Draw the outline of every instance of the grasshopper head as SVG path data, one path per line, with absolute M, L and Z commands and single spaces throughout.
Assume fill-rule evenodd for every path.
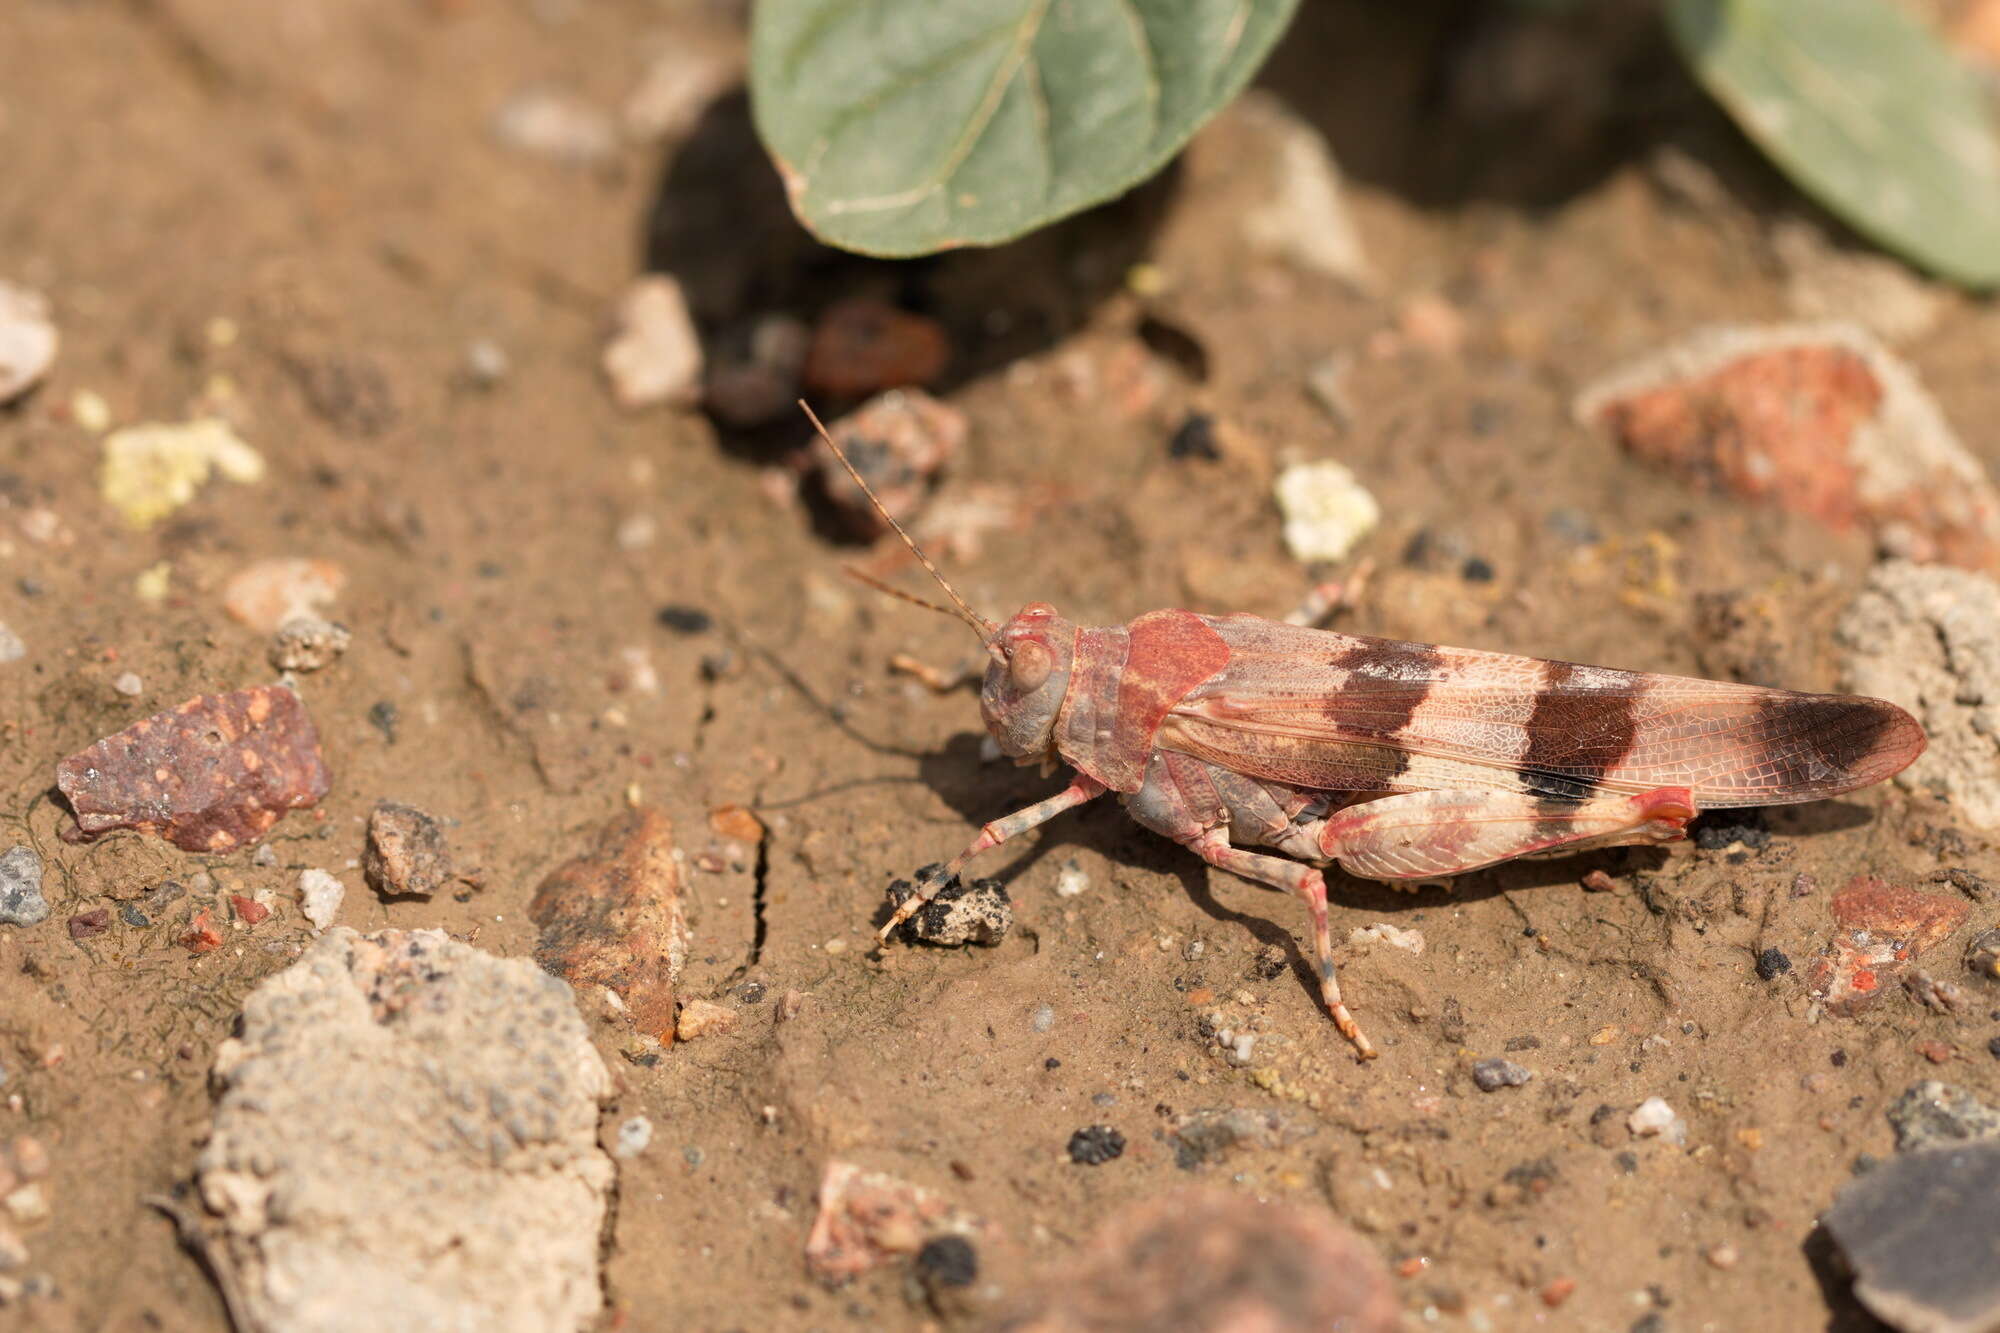
M 986 672 L 981 691 L 981 712 L 986 725 L 1004 753 L 1022 764 L 1042 762 L 1055 755 L 1054 729 L 1071 673 L 1076 628 L 1047 603 L 1029 603 L 994 634 L 987 644 L 993 659 Z

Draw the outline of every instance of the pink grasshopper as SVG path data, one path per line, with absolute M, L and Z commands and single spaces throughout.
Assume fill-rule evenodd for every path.
M 1002 751 L 1021 765 L 1069 765 L 1077 774 L 1062 792 L 985 826 L 965 850 L 919 884 L 879 933 L 887 937 L 981 853 L 1111 791 L 1137 822 L 1184 845 L 1210 864 L 1300 897 L 1312 916 L 1323 1004 L 1363 1060 L 1378 1054 L 1345 1007 L 1334 971 L 1323 867 L 1335 861 L 1349 874 L 1408 888 L 1534 854 L 1677 841 L 1701 809 L 1789 804 L 1836 796 L 1892 777 L 1922 753 L 1927 740 L 1913 717 L 1882 699 L 1780 690 L 1307 629 L 1246 614 L 1207 616 L 1178 609 L 1149 612 L 1120 627 L 1076 626 L 1045 602 L 1030 603 L 1002 626 L 978 616 L 888 513 L 807 407 L 826 444 L 952 602 L 955 611 L 876 586 L 971 624 L 991 658 L 981 687 L 981 717 Z

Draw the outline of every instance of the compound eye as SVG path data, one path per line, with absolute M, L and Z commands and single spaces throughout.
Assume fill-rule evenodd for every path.
M 1012 685 L 1019 693 L 1032 693 L 1046 683 L 1053 669 L 1053 655 L 1047 647 L 1035 640 L 1026 640 L 1014 647 L 1009 657 L 1009 672 Z

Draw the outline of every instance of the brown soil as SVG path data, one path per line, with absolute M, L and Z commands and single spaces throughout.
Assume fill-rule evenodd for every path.
M 1264 81 L 1330 137 L 1382 284 L 1370 298 L 1250 258 L 1237 239 L 1251 156 L 1225 118 L 1154 187 L 1011 248 L 900 267 L 824 255 L 784 219 L 737 102 L 717 106 L 680 151 L 626 145 L 602 169 L 569 169 L 495 144 L 493 109 L 525 85 L 554 84 L 615 109 L 657 43 L 731 30 L 727 6 L 373 0 L 254 6 L 227 0 L 16 0 L 0 18 L 0 274 L 50 293 L 65 341 L 52 382 L 0 417 L 4 615 L 31 655 L 0 670 L 0 842 L 30 841 L 48 862 L 49 922 L 0 934 L 0 1135 L 33 1134 L 51 1149 L 53 1218 L 25 1236 L 59 1293 L 0 1313 L 51 1329 L 223 1328 L 215 1287 L 141 1198 L 185 1183 L 209 1113 L 206 1069 L 248 990 L 294 957 L 310 932 L 288 897 L 304 866 L 340 874 L 348 926 L 441 926 L 508 956 L 531 952 L 530 893 L 636 791 L 672 814 L 690 859 L 718 844 L 707 813 L 734 802 L 769 825 L 763 852 L 688 879 L 694 946 L 680 993 L 741 1007 L 743 1024 L 637 1064 L 632 1038 L 586 1003 L 622 1087 L 605 1123 L 649 1116 L 653 1146 L 623 1165 L 607 1255 L 608 1329 L 919 1327 L 895 1271 L 828 1293 L 801 1266 L 816 1181 L 832 1155 L 916 1180 L 997 1225 L 1026 1267 L 1055 1263 L 1118 1205 L 1178 1185 L 1171 1117 L 1202 1108 L 1293 1109 L 1315 1132 L 1193 1173 L 1343 1217 L 1397 1264 L 1408 1318 L 1479 1327 L 1860 1327 L 1813 1229 L 1857 1154 L 1889 1151 L 1884 1104 L 1920 1076 L 1998 1094 L 1990 990 L 1958 1021 L 1892 995 L 1859 1019 L 1808 1022 L 1804 971 L 1830 935 L 1829 894 L 1856 873 L 1921 884 L 1942 864 L 2000 874 L 2000 861 L 1938 806 L 1886 789 L 1772 816 L 1768 847 L 1613 854 L 1508 867 L 1415 897 L 1337 881 L 1336 938 L 1379 920 L 1424 932 L 1425 953 L 1343 947 L 1345 990 L 1384 1054 L 1359 1068 L 1315 1006 L 1296 904 L 1199 864 L 1101 802 L 988 859 L 1012 891 L 1020 924 L 995 950 L 868 949 L 887 881 L 958 850 L 979 823 L 1054 790 L 1034 773 L 980 762 L 971 696 L 934 696 L 884 668 L 897 651 L 947 666 L 970 655 L 962 627 L 849 585 L 811 507 L 774 502 L 763 468 L 803 441 L 797 426 L 722 436 L 700 415 L 618 412 L 595 368 L 607 317 L 626 282 L 649 265 L 681 275 L 706 327 L 867 291 L 923 305 L 955 339 L 947 396 L 974 427 L 943 488 L 1014 487 L 1035 515 L 946 562 L 970 601 L 992 615 L 1037 598 L 1098 624 L 1166 605 L 1283 615 L 1311 582 L 1282 550 L 1268 480 L 1285 457 L 1339 457 L 1383 502 L 1376 576 L 1343 628 L 1586 661 L 1833 687 L 1830 626 L 1872 559 L 1866 540 L 1685 490 L 1570 422 L 1568 398 L 1591 374 L 1707 321 L 1783 317 L 1783 277 L 1764 239 L 1779 215 L 1805 212 L 1674 71 L 1646 28 L 1607 24 L 1554 54 L 1462 25 L 1455 5 L 1311 5 Z M 329 798 L 275 828 L 276 865 L 193 856 L 130 834 L 70 847 L 49 789 L 61 757 L 188 696 L 268 681 L 263 639 L 222 614 L 221 582 L 252 560 L 285 554 L 338 561 L 353 650 L 301 685 L 335 779 Z M 252 489 L 219 480 L 155 531 L 133 534 L 97 495 L 97 444 L 68 414 L 77 389 L 103 394 L 118 421 L 180 420 L 226 386 L 272 476 Z M 2000 455 L 2000 314 L 1961 300 L 1907 354 L 1976 451 Z M 356 870 L 367 812 L 385 798 L 437 815 L 482 887 L 426 902 L 377 898 Z M 176 943 L 192 900 L 146 929 L 121 923 L 116 903 L 205 868 L 223 893 L 281 890 L 281 913 L 199 957 Z M 1458 305 L 1467 341 L 1438 354 L 1374 337 L 1426 292 Z M 1190 406 L 1225 423 L 1221 461 L 1171 459 L 1165 442 Z M 1311 366 L 1354 353 L 1345 432 L 1302 389 Z M 1688 1119 L 1688 1147 L 1629 1138 L 1624 1115 L 1657 1094 Z M 1526 1036 L 1527 1086 L 1479 1093 L 1468 1066 Z M 1477 82 L 1478 63 L 1562 58 L 1600 77 Z M 1123 1131 L 1125 1155 L 1093 1169 L 1066 1159 L 1070 1132 L 1097 1122 Z M 512 366 L 490 391 L 466 383 L 466 346 L 497 340 Z M 1211 1036 L 1213 1017 L 1261 1035 L 1250 1068 L 1231 1068 Z M 37 506 L 57 513 L 70 539 L 37 544 L 16 523 Z M 1122 289 L 1141 257 L 1170 279 L 1150 306 Z M 1578 547 L 1549 524 L 1552 509 L 1583 514 L 1604 540 Z M 707 611 L 714 628 L 682 635 L 655 618 L 670 603 Z M 64 919 L 109 904 L 112 930 L 72 942 Z M 624 648 L 650 654 L 660 692 L 629 689 Z M 133 580 L 170 562 L 167 601 L 142 602 Z M 809 997 L 798 1020 L 774 1029 L 772 1002 L 794 987 Z M 1799 965 L 1767 983 L 1752 962 L 1772 946 Z M 657 540 L 626 550 L 613 533 L 643 513 Z M 1062 899 L 1052 885 L 1072 861 L 1090 886 Z M 1537 1294 L 1562 1277 L 1577 1285 L 1557 1310 Z

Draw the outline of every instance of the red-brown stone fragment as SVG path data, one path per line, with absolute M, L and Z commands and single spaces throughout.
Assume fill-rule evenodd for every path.
M 682 908 L 671 821 L 659 809 L 644 808 L 619 817 L 603 828 L 590 852 L 560 866 L 536 889 L 528 913 L 541 931 L 534 951 L 538 965 L 578 987 L 600 984 L 619 996 L 635 1029 L 671 1043 L 676 1021 L 673 989 L 685 959 L 689 938 Z
M 1108 1333 L 1112 1330 L 1180 1328 L 1265 1333 L 1388 1333 L 1398 1327 L 1399 1305 L 1383 1262 L 1368 1243 L 1326 1217 L 1288 1206 L 1215 1190 L 1189 1190 L 1142 1200 L 1110 1219 L 1075 1257 L 1034 1285 L 1026 1308 L 1002 1324 L 1012 1333 Z
M 1900 980 L 1914 959 L 1958 930 L 1970 914 L 1970 905 L 1957 895 L 1931 894 L 1863 875 L 1855 877 L 1831 899 L 1831 913 L 1841 933 L 1835 936 L 1809 973 L 1810 990 L 1833 1015 L 1849 1018 L 1871 1004 Z
M 1613 433 L 1634 455 L 1669 468 L 1696 485 L 1810 516 L 1837 531 L 1863 528 L 1892 554 L 1992 572 L 2000 569 L 2000 495 L 1908 367 L 1858 326 L 1835 323 L 1706 329 L 1588 388 L 1576 404 L 1579 419 Z
M 224 853 L 259 839 L 289 810 L 311 806 L 326 794 L 331 784 L 315 728 L 295 693 L 281 686 L 262 686 L 225 694 L 199 696 L 171 710 L 149 717 L 61 761 L 56 782 L 77 817 L 77 827 L 64 835 L 77 842 L 125 827 L 156 835 L 190 852 Z
M 220 947 L 222 938 L 209 910 L 205 908 L 198 911 L 190 923 L 189 929 L 178 937 L 178 942 L 192 952 L 199 954 L 212 951 Z
M 854 298 L 831 305 L 815 325 L 804 368 L 804 384 L 815 391 L 841 397 L 853 397 L 898 387 L 930 384 L 943 372 L 950 358 L 950 341 L 944 329 L 938 322 L 871 298 Z
M 270 915 L 270 908 L 250 898 L 233 894 L 229 896 L 234 917 L 247 926 L 253 926 Z
M 73 940 L 84 940 L 103 934 L 110 928 L 111 912 L 106 906 L 71 915 L 67 923 L 68 932 Z

